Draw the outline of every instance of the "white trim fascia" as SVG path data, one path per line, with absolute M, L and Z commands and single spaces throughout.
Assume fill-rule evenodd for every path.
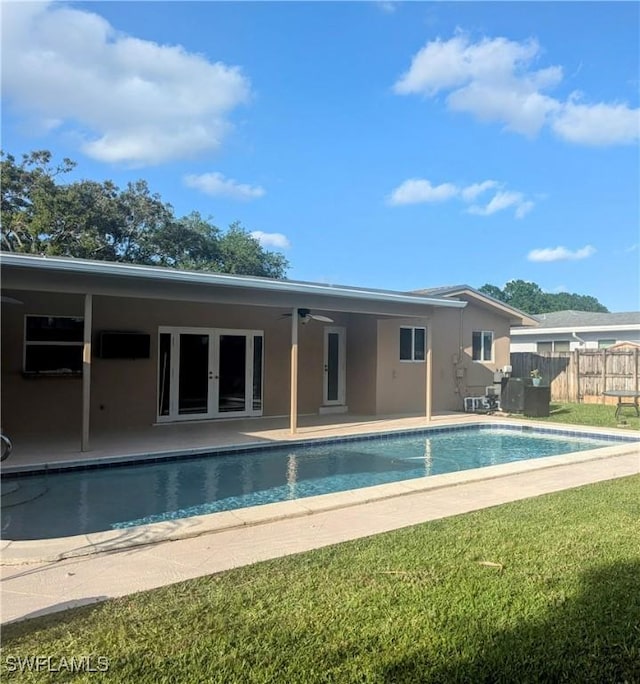
M 594 333 L 620 331 L 633 331 L 640 332 L 640 324 L 629 324 L 625 325 L 593 326 L 576 326 L 548 328 L 543 327 L 530 329 L 523 329 L 511 328 L 511 336 L 537 336 L 547 334 L 553 334 L 566 333 L 570 334 L 574 332 L 590 332 Z
M 0 264 L 17 268 L 27 268 L 37 270 L 46 270 L 87 275 L 125 277 L 130 279 L 172 283 L 185 283 L 259 290 L 267 292 L 279 292 L 304 295 L 315 294 L 349 299 L 424 305 L 448 308 L 464 308 L 468 303 L 443 297 L 428 297 L 397 292 L 345 286 L 318 284 L 314 283 L 193 271 L 184 271 L 160 267 L 118 263 L 119 262 L 100 262 L 78 259 L 68 259 L 56 257 L 43 257 L 11 254 L 4 252 L 0 258 Z
M 523 321 L 528 321 L 530 322 L 521 324 L 530 326 L 537 325 L 537 320 L 533 317 L 507 304 L 489 296 L 479 292 L 465 288 L 461 288 L 447 293 L 445 296 L 450 297 L 454 297 L 465 294 L 485 304 L 493 307 L 509 315 L 513 318 L 518 318 Z

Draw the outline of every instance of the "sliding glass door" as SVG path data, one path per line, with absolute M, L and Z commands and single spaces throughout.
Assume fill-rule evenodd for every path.
M 159 332 L 158 393 L 158 418 L 160 422 L 236 416 L 256 416 L 262 413 L 263 331 L 160 327 Z

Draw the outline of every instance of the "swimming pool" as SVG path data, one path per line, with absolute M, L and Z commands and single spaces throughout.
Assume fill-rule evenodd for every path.
M 526 426 L 503 426 L 475 425 L 326 440 L 319 443 L 298 443 L 206 454 L 195 457 L 174 457 L 169 460 L 16 476 L 4 479 L 4 484 L 19 488 L 3 496 L 2 539 L 17 540 L 54 538 L 172 520 L 428 476 L 609 446 L 616 442 L 635 441 L 624 436 L 596 435 L 564 431 L 534 430 Z

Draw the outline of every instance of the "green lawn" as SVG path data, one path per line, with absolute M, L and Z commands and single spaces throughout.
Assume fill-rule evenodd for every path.
M 640 477 L 635 476 L 535 498 L 259 564 L 88 607 L 7 626 L 3 630 L 3 681 L 17 681 L 6 673 L 7 656 L 50 655 L 55 658 L 92 654 L 110 658 L 110 672 L 78 675 L 76 681 L 233 683 L 390 682 L 640 682 Z M 19 681 L 70 681 L 64 675 L 21 675 Z
M 546 418 L 538 418 L 534 419 L 557 423 L 564 423 L 602 427 L 620 427 L 631 429 L 640 430 L 640 418 L 636 417 L 634 408 L 624 408 L 618 419 L 615 418 L 615 405 L 565 403 L 551 403 L 550 408 L 550 416 Z

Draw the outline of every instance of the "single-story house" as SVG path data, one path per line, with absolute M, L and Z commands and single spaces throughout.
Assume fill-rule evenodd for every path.
M 536 322 L 535 327 L 522 327 L 518 325 L 511 328 L 511 351 L 543 353 L 548 352 L 568 352 L 577 349 L 605 349 L 624 342 L 640 343 L 640 312 L 604 313 L 567 310 L 533 316 Z
M 174 422 L 260 416 L 288 416 L 292 433 L 297 430 L 298 415 L 339 412 L 361 415 L 424 415 L 429 420 L 433 412 L 462 410 L 464 396 L 482 394 L 496 371 L 509 363 L 510 326 L 532 324 L 528 316 L 469 288 L 437 295 L 380 290 L 75 259 L 3 253 L 0 257 L 2 284 L 2 428 L 5 433 L 50 434 L 73 431 L 81 440 L 82 450 L 89 450 L 91 432 Z

